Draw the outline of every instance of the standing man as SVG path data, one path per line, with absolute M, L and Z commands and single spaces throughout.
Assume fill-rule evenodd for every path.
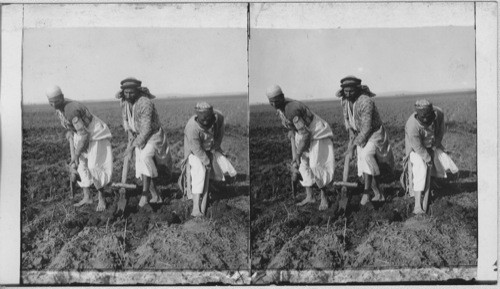
M 70 165 L 72 169 L 76 168 L 81 180 L 78 183 L 83 190 L 83 199 L 74 206 L 78 207 L 87 204 L 92 204 L 93 202 L 90 196 L 90 187 L 93 183 L 98 192 L 98 202 L 97 211 L 104 211 L 106 206 L 103 196 L 102 188 L 111 181 L 112 173 L 113 159 L 110 140 L 112 136 L 108 127 L 104 122 L 94 115 L 83 104 L 65 98 L 59 86 L 53 86 L 46 91 L 46 95 L 51 106 L 55 109 L 62 126 L 67 130 L 66 137 L 71 145 L 70 150 L 72 154 Z
M 196 114 L 189 119 L 184 130 L 184 151 L 183 172 L 180 179 L 181 190 L 186 194 L 188 198 L 193 200 L 192 216 L 196 217 L 203 216 L 206 212 L 207 201 L 208 197 L 209 179 L 220 181 L 225 181 L 224 173 L 232 177 L 237 174 L 233 166 L 225 156 L 221 148 L 221 144 L 224 136 L 224 117 L 220 111 L 214 110 L 212 106 L 206 102 L 198 102 L 195 107 Z M 202 195 L 202 203 L 199 202 Z
M 446 178 L 446 171 L 450 171 L 453 173 L 458 173 L 458 168 L 448 155 L 444 151 L 442 141 L 445 131 L 444 118 L 444 114 L 441 108 L 433 106 L 428 100 L 418 100 L 415 104 L 415 111 L 409 118 L 405 127 L 405 148 L 406 152 L 405 167 L 408 166 L 405 170 L 407 179 L 410 183 L 403 186 L 412 194 L 414 194 L 415 199 L 414 214 L 424 214 L 427 208 L 428 192 L 430 185 L 430 176 L 441 178 Z M 427 192 L 422 205 L 421 196 L 424 191 Z
M 380 163 L 385 163 L 392 169 L 394 166 L 394 159 L 392 150 L 389 139 L 381 120 L 378 111 L 372 98 L 376 95 L 371 92 L 367 86 L 361 84 L 361 79 L 351 76 L 347 76 L 341 80 L 341 89 L 337 93 L 337 97 L 340 97 L 342 105 L 346 129 L 349 131 L 349 144 L 347 149 L 347 153 L 353 153 L 355 148 L 357 148 L 357 160 L 358 176 L 363 176 L 364 182 L 364 190 L 361 202 L 361 205 L 365 205 L 369 201 L 369 196 L 373 191 L 374 195 L 372 201 L 386 201 L 379 185 Z
M 335 164 L 333 141 L 333 133 L 328 123 L 315 114 L 305 105 L 301 102 L 286 98 L 279 85 L 273 85 L 267 89 L 266 94 L 271 105 L 276 109 L 284 127 L 289 130 L 289 135 L 292 139 L 292 146 L 296 145 L 296 152 L 292 157 L 292 169 L 298 169 L 302 178 L 301 184 L 306 190 L 306 198 L 301 202 L 296 205 L 301 206 L 314 202 L 312 185 L 316 184 L 320 190 L 321 202 L 318 210 L 327 210 L 328 204 L 325 193 L 325 187 L 333 180 Z
M 143 185 L 141 198 L 138 206 L 143 207 L 148 201 L 149 193 L 151 193 L 150 203 L 159 203 L 163 202 L 156 189 L 155 181 L 158 176 L 158 165 L 163 165 L 170 169 L 171 163 L 171 155 L 167 141 L 167 137 L 162 128 L 159 117 L 152 99 L 156 97 L 151 94 L 147 88 L 141 86 L 142 82 L 134 78 L 125 78 L 121 83 L 121 91 L 117 94 L 117 98 L 121 99 L 123 125 L 128 134 L 128 145 L 124 154 L 125 156 L 135 151 L 135 166 L 136 178 L 142 179 Z

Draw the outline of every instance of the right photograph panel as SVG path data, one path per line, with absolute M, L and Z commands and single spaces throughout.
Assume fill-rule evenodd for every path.
M 356 3 L 266 4 L 250 3 L 249 65 L 251 224 L 252 280 L 254 284 L 285 283 L 313 283 L 435 281 L 459 278 L 469 280 L 476 277 L 478 230 L 477 153 L 477 128 L 474 9 L 474 3 Z

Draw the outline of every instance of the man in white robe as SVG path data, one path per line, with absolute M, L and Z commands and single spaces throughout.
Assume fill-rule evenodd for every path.
M 80 206 L 93 203 L 90 193 L 90 186 L 94 185 L 98 192 L 98 202 L 97 211 L 103 211 L 106 207 L 102 189 L 111 181 L 113 162 L 113 158 L 110 141 L 112 136 L 108 127 L 104 122 L 94 115 L 82 104 L 78 102 L 65 99 L 61 89 L 57 86 L 53 86 L 48 89 L 46 93 L 50 105 L 55 108 L 62 125 L 67 131 L 66 136 L 73 147 L 74 153 L 69 166 L 74 170 L 76 169 L 81 179 L 78 184 L 83 190 L 83 199 L 74 206 Z

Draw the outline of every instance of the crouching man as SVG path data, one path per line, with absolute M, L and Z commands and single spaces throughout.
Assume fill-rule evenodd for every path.
M 445 151 L 442 142 L 445 131 L 444 114 L 441 108 L 433 106 L 430 102 L 425 100 L 418 100 L 415 105 L 415 111 L 409 118 L 405 127 L 405 144 L 406 156 L 404 162 L 404 170 L 402 182 L 403 186 L 409 193 L 415 197 L 414 214 L 423 214 L 427 209 L 430 180 L 431 176 L 439 178 L 447 178 L 446 171 L 454 173 L 458 173 L 458 168 Z M 424 191 L 425 192 L 424 201 L 420 200 Z
M 113 159 L 110 140 L 112 136 L 108 126 L 101 120 L 90 112 L 87 107 L 80 103 L 65 98 L 61 90 L 58 86 L 53 86 L 48 89 L 46 93 L 49 103 L 55 109 L 62 126 L 67 130 L 66 136 L 70 143 L 71 158 L 70 167 L 76 168 L 81 180 L 77 183 L 83 190 L 83 199 L 74 206 L 80 206 L 93 203 L 90 193 L 90 186 L 94 185 L 98 192 L 98 200 L 97 211 L 103 211 L 106 207 L 103 195 L 102 188 L 108 184 L 111 180 L 112 175 Z
M 327 122 L 314 113 L 303 103 L 285 97 L 280 86 L 275 85 L 268 88 L 266 92 L 270 105 L 275 108 L 283 126 L 289 130 L 289 136 L 293 138 L 291 142 L 292 148 L 292 167 L 299 170 L 302 179 L 301 184 L 306 189 L 306 198 L 296 205 L 301 206 L 315 202 L 312 194 L 313 190 L 313 185 L 316 184 L 320 190 L 321 203 L 318 210 L 326 210 L 328 207 L 325 191 L 326 186 L 333 181 L 335 162 L 333 143 L 333 133 Z M 293 153 L 296 146 L 295 155 Z
M 142 207 L 148 203 L 161 203 L 162 199 L 157 191 L 155 183 L 158 176 L 158 165 L 166 167 L 167 171 L 171 169 L 172 161 L 166 134 L 163 130 L 156 108 L 152 100 L 156 97 L 151 94 L 147 88 L 141 86 L 142 82 L 134 78 L 128 78 L 121 81 L 121 91 L 115 96 L 121 100 L 123 125 L 128 134 L 128 145 L 124 155 L 129 155 L 135 152 L 135 168 L 136 178 L 141 179 L 143 184 L 141 198 L 139 202 L 139 207 Z M 150 193 L 152 197 L 148 200 Z
M 225 181 L 225 173 L 232 177 L 237 174 L 233 166 L 225 156 L 221 148 L 221 144 L 224 136 L 224 117 L 219 110 L 214 110 L 212 106 L 204 101 L 196 104 L 195 110 L 196 114 L 190 118 L 186 125 L 184 132 L 184 157 L 182 173 L 179 182 L 182 191 L 187 195 L 188 199 L 193 199 L 192 216 L 196 217 L 203 216 L 206 212 L 209 183 L 209 179 L 220 181 Z M 200 204 L 200 197 L 202 200 Z

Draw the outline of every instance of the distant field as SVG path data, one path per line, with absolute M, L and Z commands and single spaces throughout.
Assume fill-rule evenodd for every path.
M 279 119 L 270 105 L 251 105 L 250 110 L 250 174 L 252 202 L 251 223 L 251 238 L 252 266 L 253 270 L 278 269 L 313 269 L 448 267 L 477 264 L 477 129 L 476 98 L 474 93 L 374 98 L 382 119 L 391 139 L 396 161 L 395 175 L 386 177 L 383 186 L 387 199 L 383 206 L 359 206 L 360 190 L 352 190 L 347 216 L 337 215 L 337 193 L 333 187 L 328 189 L 330 208 L 322 212 L 318 211 L 319 202 L 305 207 L 295 207 L 290 191 L 290 175 L 286 167 L 291 159 L 290 145 Z M 415 100 L 425 97 L 444 110 L 447 132 L 442 142 L 461 171 L 458 175 L 452 176 L 449 183 L 441 189 L 435 188 L 428 216 L 412 216 L 413 199 L 404 197 L 400 190 L 399 180 L 404 154 L 404 126 L 414 107 Z M 305 102 L 313 111 L 328 122 L 333 129 L 336 164 L 335 180 L 342 180 L 343 157 L 347 144 L 347 139 L 340 101 L 325 101 Z M 273 276 L 262 272 L 256 283 L 275 281 Z M 351 161 L 350 180 L 357 181 L 355 161 Z M 301 187 L 302 193 L 298 199 L 306 197 Z
M 476 135 L 477 125 L 476 102 L 475 94 L 470 93 L 452 94 L 436 95 L 374 98 L 378 109 L 385 126 L 389 131 L 393 143 L 404 146 L 404 126 L 409 116 L 414 110 L 414 104 L 417 99 L 426 98 L 435 105 L 443 109 L 445 114 L 446 128 L 449 132 L 444 139 L 444 144 L 446 148 L 454 153 L 460 159 L 464 158 L 459 165 L 463 169 L 476 171 Z M 261 142 L 265 140 L 260 135 L 267 131 L 266 138 L 271 138 L 274 144 L 288 144 L 284 137 L 286 131 L 281 127 L 272 107 L 266 103 L 261 105 L 251 105 L 250 123 L 251 143 L 255 141 Z M 342 147 L 345 143 L 347 135 L 344 124 L 340 101 L 315 101 L 313 102 L 305 102 L 313 111 L 329 123 L 334 132 L 336 147 Z M 258 160 L 260 156 L 251 149 L 251 161 Z M 467 142 L 466 151 L 464 156 L 458 146 L 462 147 L 463 141 Z M 463 137 L 472 134 L 474 138 Z M 473 164 L 469 161 L 473 159 Z M 338 159 L 341 155 L 337 154 Z
M 194 113 L 194 107 L 198 101 L 207 101 L 211 103 L 215 109 L 222 111 L 225 116 L 229 131 L 248 127 L 248 113 L 243 113 L 248 111 L 247 96 L 237 96 L 235 97 L 226 97 L 204 98 L 200 99 L 194 98 L 189 98 L 183 99 L 179 98 L 165 99 L 155 99 L 154 101 L 163 126 L 167 129 L 171 131 L 184 127 L 187 121 Z M 41 104 L 37 105 L 23 105 L 22 109 L 23 113 L 23 129 L 30 129 L 34 128 L 39 129 L 57 129 L 59 124 L 58 120 L 54 115 L 54 110 L 47 104 Z M 98 116 L 112 128 L 118 128 L 121 124 L 120 103 L 118 99 L 113 101 L 97 102 L 83 102 L 94 114 Z
M 133 192 L 124 217 L 115 215 L 117 193 L 110 188 L 105 189 L 108 210 L 98 213 L 94 211 L 97 203 L 75 210 L 69 197 L 69 183 L 66 165 L 70 158 L 69 149 L 64 132 L 54 111 L 49 105 L 23 105 L 22 192 L 22 269 L 26 270 L 155 269 L 182 269 L 231 270 L 248 268 L 248 220 L 249 216 L 248 169 L 248 105 L 246 96 L 229 97 L 173 99 L 154 99 L 155 104 L 172 149 L 175 166 L 172 179 L 159 178 L 160 193 L 166 201 L 162 206 L 137 210 L 138 192 Z M 194 113 L 195 103 L 201 100 L 208 101 L 225 115 L 226 133 L 222 146 L 238 172 L 236 182 L 227 186 L 219 186 L 213 193 L 208 218 L 200 220 L 189 219 L 191 201 L 183 201 L 176 183 L 180 171 L 178 165 L 183 157 L 183 132 L 186 122 Z M 126 135 L 123 131 L 119 100 L 106 102 L 91 102 L 85 103 L 91 112 L 108 124 L 113 135 L 112 142 L 114 161 L 113 182 L 119 182 L 122 168 L 122 154 L 126 146 Z M 135 173 L 132 165 L 129 171 L 128 179 L 133 182 Z M 81 198 L 81 192 L 78 188 L 77 200 Z

